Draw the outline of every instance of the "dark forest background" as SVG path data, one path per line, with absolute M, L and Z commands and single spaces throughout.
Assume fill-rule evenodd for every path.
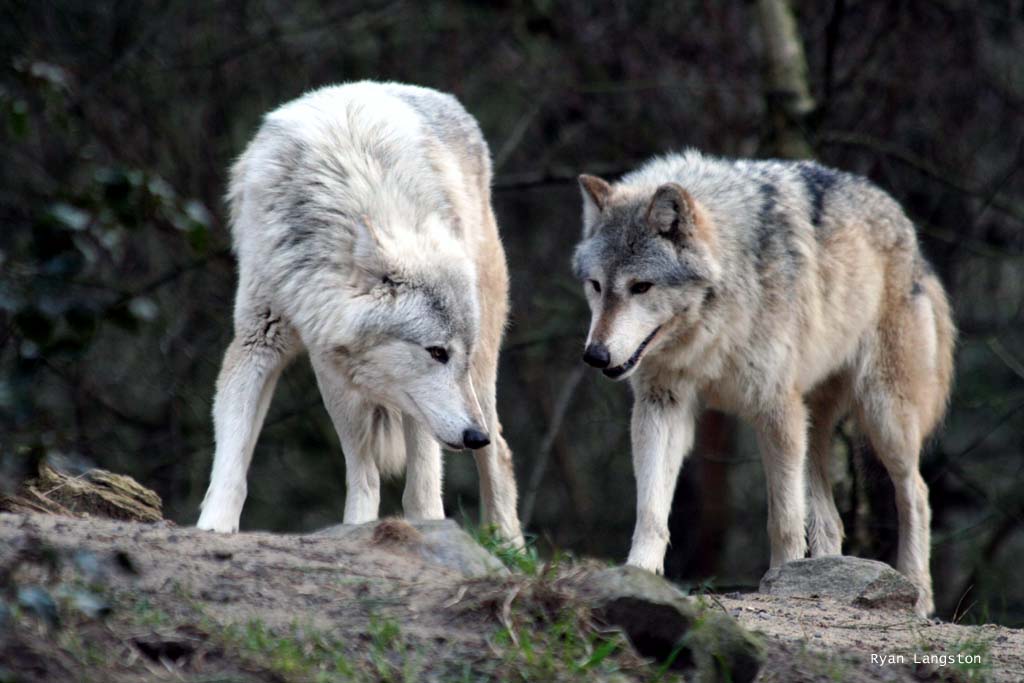
M 0 452 L 9 473 L 43 455 L 72 467 L 92 464 L 134 476 L 163 495 L 167 515 L 181 524 L 194 524 L 213 455 L 210 413 L 214 379 L 228 340 L 235 275 L 222 199 L 226 169 L 255 131 L 264 112 L 319 85 L 367 78 L 407 81 L 453 92 L 479 120 L 493 149 L 496 205 L 513 279 L 513 304 L 498 388 L 506 437 L 515 453 L 523 519 L 543 553 L 558 549 L 623 561 L 632 531 L 634 498 L 629 449 L 629 391 L 582 370 L 579 358 L 589 313 L 567 264 L 580 230 L 577 172 L 614 177 L 654 154 L 688 147 L 733 156 L 813 155 L 824 163 L 868 176 L 898 197 L 919 226 L 923 247 L 950 292 L 961 332 L 954 394 L 945 427 L 930 445 L 922 465 L 934 510 L 932 565 L 941 616 L 1024 625 L 1024 201 L 1024 4 L 1019 0 L 800 1 L 793 6 L 797 32 L 789 37 L 807 59 L 786 77 L 765 8 L 778 2 L 684 2 L 602 3 L 540 0 L 457 4 L 436 1 L 345 3 L 279 0 L 28 2 L 13 0 L 0 5 Z M 727 417 L 707 414 L 677 489 L 667 570 L 674 580 L 724 589 L 754 586 L 768 564 L 763 474 L 750 432 Z M 344 497 L 343 459 L 307 363 L 300 360 L 283 377 L 255 454 L 243 528 L 306 531 L 340 521 Z M 836 436 L 835 480 L 850 553 L 889 559 L 895 547 L 895 513 L 886 476 L 846 423 Z M 445 504 L 450 515 L 476 520 L 476 476 L 470 457 L 447 455 Z M 400 511 L 400 482 L 386 487 L 383 514 Z

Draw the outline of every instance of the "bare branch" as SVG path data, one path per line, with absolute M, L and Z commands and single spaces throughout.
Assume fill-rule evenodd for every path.
M 547 467 L 555 441 L 575 392 L 584 375 L 585 367 L 581 364 L 577 364 L 567 378 L 560 391 L 555 403 L 548 429 L 536 456 L 533 469 L 524 495 L 521 507 L 521 518 L 523 527 L 527 527 L 531 520 L 537 493 Z
M 897 160 L 952 189 L 966 195 L 987 199 L 989 205 L 1012 217 L 1024 225 L 1024 207 L 999 194 L 991 194 L 973 183 L 959 180 L 955 174 L 945 171 L 929 161 L 913 153 L 890 142 L 859 133 L 834 131 L 824 133 L 818 137 L 819 145 L 829 145 L 861 147 Z

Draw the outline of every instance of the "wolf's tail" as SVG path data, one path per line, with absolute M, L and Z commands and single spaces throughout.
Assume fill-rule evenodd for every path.
M 363 452 L 372 455 L 382 478 L 388 478 L 402 474 L 406 463 L 406 451 L 401 412 L 381 406 L 377 406 L 371 412 L 367 423 L 364 427 L 362 443 Z
M 934 400 L 929 417 L 922 426 L 924 435 L 931 433 L 942 420 L 947 408 L 953 380 L 953 362 L 957 333 L 952 317 L 950 305 L 946 294 L 938 278 L 933 273 L 929 273 L 922 278 L 922 285 L 932 309 L 936 336 L 935 359 L 936 389 Z

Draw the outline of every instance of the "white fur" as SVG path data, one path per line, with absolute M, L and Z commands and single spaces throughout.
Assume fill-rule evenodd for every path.
M 404 509 L 411 519 L 443 519 L 440 444 L 461 450 L 467 429 L 490 433 L 492 444 L 476 456 L 509 460 L 491 399 L 483 407 L 478 391 L 493 398 L 497 355 L 508 293 L 504 259 L 489 202 L 490 164 L 486 146 L 474 121 L 451 96 L 412 86 L 363 82 L 317 90 L 268 114 L 262 128 L 233 168 L 229 196 L 239 281 L 234 317 L 235 337 L 225 356 L 214 406 L 216 449 L 213 468 L 198 527 L 225 532 L 237 531 L 246 492 L 245 478 L 257 436 L 280 371 L 300 350 L 308 351 L 322 397 L 339 436 L 346 460 L 345 524 L 376 520 L 380 501 L 380 478 L 407 469 Z M 506 539 L 521 543 L 512 466 L 496 468 L 481 465 L 482 506 Z M 430 350 L 444 348 L 449 360 L 440 362 Z

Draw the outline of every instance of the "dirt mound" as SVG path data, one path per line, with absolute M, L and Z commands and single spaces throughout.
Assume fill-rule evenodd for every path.
M 173 526 L 51 516 L 2 514 L 0 520 L 0 680 L 191 681 L 463 681 L 618 681 L 675 680 L 674 670 L 637 652 L 618 629 L 598 618 L 602 602 L 580 592 L 587 577 L 606 569 L 596 562 L 564 562 L 554 567 L 523 563 L 513 572 L 491 563 L 494 572 L 468 573 L 464 561 L 482 549 L 451 522 L 409 528 L 389 522 L 310 535 L 251 533 L 223 536 Z M 730 615 L 747 628 L 761 633 L 765 661 L 757 681 L 981 680 L 1016 681 L 1024 679 L 1024 633 L 1006 628 L 957 626 L 921 620 L 902 611 L 858 608 L 822 598 L 806 599 L 753 594 L 689 598 L 701 623 L 711 614 Z M 440 534 L 470 545 L 455 553 L 428 552 L 424 549 Z M 954 658 L 942 664 L 915 663 L 912 657 L 943 654 Z M 956 662 L 956 655 L 977 655 L 978 663 Z M 872 656 L 903 656 L 904 661 L 875 661 Z

